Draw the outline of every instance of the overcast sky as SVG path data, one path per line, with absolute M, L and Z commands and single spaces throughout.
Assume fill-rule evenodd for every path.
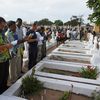
M 8 20 L 17 20 L 15 19 L 19 17 L 22 18 L 24 20 L 29 21 L 27 22 L 32 21 L 39 20 L 43 18 L 48 18 L 53 21 L 57 19 L 60 19 L 65 22 L 69 20 L 72 15 L 84 15 L 85 20 L 85 22 L 87 18 L 91 11 L 90 11 L 88 7 L 87 9 L 86 2 L 88 0 L 0 0 L 0 16 L 2 16 L 6 18 Z

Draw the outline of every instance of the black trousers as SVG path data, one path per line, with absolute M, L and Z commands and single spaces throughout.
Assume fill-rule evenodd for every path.
M 29 71 L 33 66 L 34 68 L 34 64 L 35 66 L 37 62 L 37 57 L 38 47 L 36 46 L 32 47 L 29 47 L 29 60 L 28 67 Z
M 41 53 L 42 51 L 42 60 L 45 56 L 46 58 L 46 42 L 43 42 L 42 48 Z
M 7 84 L 9 73 L 9 59 L 8 61 L 1 63 L 0 64 L 0 94 L 2 94 L 7 88 Z
M 84 34 L 82 33 L 80 33 L 80 40 L 83 38 Z

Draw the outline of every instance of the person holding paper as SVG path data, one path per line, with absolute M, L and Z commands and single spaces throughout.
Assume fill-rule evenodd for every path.
M 23 53 L 24 47 L 24 43 L 21 43 L 18 47 L 18 54 L 17 52 L 18 58 L 18 62 L 17 60 L 18 64 L 18 67 L 17 70 L 18 68 L 17 73 L 20 77 L 23 72 L 22 70 L 23 60 Z M 16 33 L 18 36 L 18 40 L 22 40 L 24 36 L 22 26 L 22 19 L 20 18 L 19 17 L 16 21 Z
M 37 25 L 35 22 L 32 26 L 32 27 L 26 34 L 26 36 L 32 36 L 32 40 L 31 38 L 28 42 L 29 46 L 28 51 L 29 49 L 29 60 L 28 67 L 29 71 L 32 67 L 34 67 L 35 64 L 36 66 L 37 60 L 37 55 L 38 51 L 37 53 L 38 49 L 38 46 L 37 48 L 38 42 L 37 36 L 36 33 Z
M 6 24 L 6 22 L 4 18 L 0 17 L 0 94 L 2 94 L 8 87 L 7 88 L 7 83 L 9 72 L 9 57 L 10 59 L 9 49 L 12 48 L 13 45 L 7 42 L 7 41 L 4 34 L 3 35 L 3 30 Z
M 12 84 L 17 80 L 19 76 L 18 77 L 17 71 L 18 73 L 18 58 L 19 60 L 18 55 L 18 50 L 19 46 L 18 45 L 28 40 L 29 38 L 30 40 L 31 35 L 30 37 L 26 37 L 20 40 L 18 39 L 18 35 L 16 33 L 16 25 L 15 21 L 10 21 L 6 24 L 8 25 L 8 30 L 5 34 L 7 39 L 9 42 L 10 43 L 14 45 L 13 48 L 10 49 L 10 54 L 11 56 L 9 69 L 10 73 L 9 74 L 9 83 Z

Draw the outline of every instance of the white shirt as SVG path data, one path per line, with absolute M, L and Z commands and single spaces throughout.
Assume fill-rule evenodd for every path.
M 72 32 L 69 30 L 67 30 L 67 37 L 71 37 L 70 36 L 69 34 Z
M 37 37 L 38 41 L 38 45 L 42 45 L 43 38 L 39 32 L 36 32 Z
M 78 33 L 75 31 L 72 32 L 74 36 L 75 35 Z
M 24 38 L 26 36 L 27 30 L 24 26 L 23 28 L 23 32 Z
M 18 36 L 19 41 L 20 40 L 23 39 L 23 31 L 22 27 L 20 28 L 17 27 L 16 29 L 16 33 Z
M 23 36 L 23 31 L 22 27 L 18 28 L 17 26 L 16 31 L 17 36 L 18 34 L 18 40 L 22 40 L 24 35 Z M 23 46 L 23 43 L 18 46 L 21 48 L 23 48 L 24 44 Z

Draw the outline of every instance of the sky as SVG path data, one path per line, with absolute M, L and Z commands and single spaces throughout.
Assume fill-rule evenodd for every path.
M 68 21 L 72 15 L 76 15 L 78 16 L 83 15 L 85 22 L 89 22 L 87 20 L 88 15 L 92 12 L 91 11 L 88 7 L 87 9 L 86 2 L 88 0 L 0 0 L 0 16 L 4 17 L 7 20 L 16 20 L 18 18 L 22 18 L 24 21 L 31 22 L 38 20 L 40 20 L 44 18 L 47 18 L 51 20 L 52 21 L 59 19 L 63 21 L 64 22 Z

